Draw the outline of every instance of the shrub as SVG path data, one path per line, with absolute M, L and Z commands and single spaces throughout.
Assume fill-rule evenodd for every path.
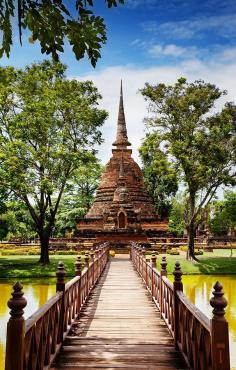
M 59 251 L 55 251 L 55 255 L 77 255 L 78 253 L 77 251 L 71 250 L 61 250 Z
M 111 250 L 110 249 L 109 254 L 111 257 L 115 257 L 115 251 L 114 250 Z
M 179 255 L 180 254 L 177 248 L 172 248 L 168 250 L 167 251 L 166 253 L 170 255 Z
M 203 250 L 198 250 L 197 248 L 194 252 L 195 255 L 203 255 Z
M 0 243 L 0 247 L 1 251 L 3 249 L 8 249 L 6 250 L 13 249 L 17 248 L 18 247 L 14 244 L 2 243 Z
M 188 248 L 188 246 L 181 246 L 178 248 L 182 251 L 187 252 Z
M 26 251 L 18 250 L 3 250 L 1 254 L 3 255 L 1 256 L 10 256 L 17 255 L 15 256 L 22 255 L 27 255 L 27 252 Z

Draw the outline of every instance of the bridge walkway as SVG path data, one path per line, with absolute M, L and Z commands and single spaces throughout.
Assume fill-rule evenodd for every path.
M 175 349 L 172 337 L 169 332 L 156 307 L 152 301 L 140 278 L 127 256 L 112 259 L 108 264 L 98 283 L 92 292 L 79 317 L 75 322 L 63 344 L 63 348 L 52 367 L 51 370 L 62 369 L 66 370 L 73 369 L 82 369 L 86 370 L 101 369 L 133 369 L 137 370 L 146 369 L 152 370 L 177 369 L 187 369 L 179 352 Z

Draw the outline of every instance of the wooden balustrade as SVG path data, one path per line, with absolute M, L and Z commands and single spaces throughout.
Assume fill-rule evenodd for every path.
M 13 286 L 12 298 L 8 302 L 11 317 L 8 323 L 7 330 L 6 353 L 5 370 L 45 370 L 49 368 L 61 348 L 64 339 L 78 315 L 90 292 L 99 278 L 105 267 L 109 257 L 109 249 L 107 243 L 89 255 L 85 255 L 85 266 L 83 270 L 80 256 L 77 257 L 75 264 L 75 277 L 65 284 L 65 278 L 66 274 L 63 262 L 59 262 L 56 274 L 57 278 L 57 282 L 56 287 L 57 293 L 50 299 L 31 316 L 25 321 L 23 317 L 23 310 L 27 303 L 23 295 L 22 286 L 19 282 Z
M 155 303 L 159 310 L 174 339 L 176 348 L 180 351 L 188 367 L 195 370 L 230 370 L 228 324 L 224 316 L 227 302 L 224 296 L 223 289 L 219 281 L 213 286 L 213 296 L 209 302 L 213 308 L 213 316 L 211 320 L 196 307 L 189 300 L 183 293 L 182 274 L 180 264 L 176 261 L 174 272 L 174 281 L 172 284 L 167 278 L 166 267 L 167 265 L 166 258 L 162 257 L 160 273 L 156 268 L 156 257 L 153 252 L 150 263 L 146 260 L 144 250 L 134 243 L 131 245 L 130 257 L 137 271 L 142 278 Z

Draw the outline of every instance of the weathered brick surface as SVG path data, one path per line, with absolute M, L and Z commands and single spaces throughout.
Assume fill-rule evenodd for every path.
M 124 229 L 136 232 L 144 230 L 149 230 L 166 231 L 167 227 L 167 222 L 159 219 L 155 212 L 154 207 L 145 189 L 143 177 L 141 169 L 131 156 L 132 150 L 127 148 L 130 144 L 128 139 L 123 104 L 122 88 L 121 90 L 116 140 L 113 144 L 116 148 L 112 150 L 112 156 L 106 166 L 102 175 L 100 184 L 97 190 L 95 200 L 92 206 L 84 219 L 77 224 L 77 231 L 89 230 L 113 232 L 116 230 Z

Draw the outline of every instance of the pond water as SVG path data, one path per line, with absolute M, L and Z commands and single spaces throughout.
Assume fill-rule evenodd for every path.
M 24 317 L 27 318 L 48 300 L 51 296 L 55 294 L 55 283 L 54 279 L 50 279 L 40 280 L 34 279 L 34 281 L 21 281 L 24 287 L 23 291 L 28 302 L 25 311 Z M 6 327 L 9 316 L 9 309 L 7 305 L 7 302 L 11 296 L 12 288 L 14 281 L 6 282 L 0 280 L 0 370 L 4 370 L 5 356 Z
M 212 309 L 209 303 L 213 284 L 218 280 L 220 281 L 224 288 L 225 295 L 229 303 L 226 312 L 226 317 L 229 323 L 230 337 L 231 369 L 236 369 L 236 275 L 220 276 L 196 275 L 189 275 L 187 276 L 183 276 L 184 292 L 195 305 L 211 319 L 211 315 Z M 25 309 L 25 318 L 29 317 L 34 312 L 50 298 L 55 292 L 55 282 L 53 279 L 39 280 L 32 281 L 23 281 L 25 296 L 28 302 L 28 303 Z M 9 316 L 9 310 L 7 306 L 7 302 L 11 296 L 12 286 L 13 282 L 5 282 L 0 280 L 0 370 L 4 369 L 5 344 L 6 336 L 6 326 Z
M 188 297 L 193 304 L 194 304 L 204 313 L 210 318 L 212 317 L 212 308 L 209 303 L 210 298 L 212 295 L 212 288 L 214 284 L 217 280 L 223 285 L 223 289 L 225 293 L 228 303 L 225 316 L 229 324 L 230 355 L 231 359 L 231 369 L 236 369 L 236 275 L 219 276 L 215 275 L 214 276 L 202 275 L 189 275 L 187 276 L 183 276 L 184 292 Z

